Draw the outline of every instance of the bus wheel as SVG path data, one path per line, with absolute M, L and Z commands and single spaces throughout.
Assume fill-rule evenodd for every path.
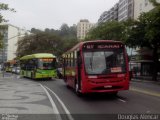
M 79 96 L 83 95 L 82 94 L 79 90 L 80 89 L 79 86 L 78 82 L 76 80 L 75 87 L 75 93 Z

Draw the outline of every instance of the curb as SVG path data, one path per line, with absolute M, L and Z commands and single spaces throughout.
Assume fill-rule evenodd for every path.
M 159 97 L 160 97 L 160 96 L 159 92 L 150 90 L 142 89 L 140 89 L 136 87 L 130 87 L 130 90 L 133 91 L 141 93 L 148 95 Z
M 138 82 L 151 83 L 156 83 L 160 84 L 160 83 L 159 79 L 158 81 L 149 80 L 139 79 L 132 78 L 131 81 L 134 82 Z

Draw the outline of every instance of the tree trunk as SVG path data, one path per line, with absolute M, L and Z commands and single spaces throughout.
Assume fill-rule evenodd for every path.
M 156 45 L 153 50 L 153 69 L 152 80 L 157 81 L 158 65 L 159 63 L 158 60 L 158 49 Z

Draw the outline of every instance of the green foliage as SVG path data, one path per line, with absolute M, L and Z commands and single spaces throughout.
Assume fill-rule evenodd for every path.
M 153 80 L 157 80 L 157 77 L 158 67 L 157 67 L 159 59 L 158 56 L 158 51 L 160 48 L 160 29 L 159 31 L 160 25 L 160 4 L 156 3 L 156 1 L 155 0 L 151 0 L 151 1 L 155 7 L 155 8 L 147 13 L 142 13 L 139 17 L 137 21 L 135 21 L 133 22 L 135 23 L 130 26 L 127 27 L 130 28 L 130 31 L 126 40 L 127 45 L 129 45 L 133 47 L 136 46 L 142 47 L 146 47 L 153 51 L 152 56 L 153 54 L 153 71 Z
M 61 36 L 65 36 L 69 35 L 69 28 L 67 24 L 62 24 L 61 28 L 60 29 L 60 34 Z
M 155 0 L 148 0 L 152 3 L 153 7 L 154 5 L 155 7 L 160 5 L 160 3 L 159 3 Z
M 10 8 L 9 9 L 8 4 L 0 3 L 0 23 L 5 22 L 8 20 L 4 19 L 1 12 L 4 11 L 10 11 L 14 12 L 16 11 L 12 8 Z M 4 45 L 3 44 L 3 36 L 0 32 L 0 47 L 1 49 Z M 4 30 L 6 27 L 1 25 L 0 26 L 0 31 Z
M 58 36 L 50 34 L 43 32 L 39 33 L 38 33 L 34 35 L 31 35 L 27 36 L 20 40 L 19 41 L 18 43 L 17 56 L 22 56 L 30 54 L 39 53 L 50 53 L 57 54 L 56 51 L 57 47 L 61 45 L 62 43 L 61 39 Z
M 1 13 L 1 11 L 9 11 L 16 12 L 13 8 L 9 8 L 8 4 L 0 3 L 0 23 L 4 21 L 8 21 L 4 19 Z
M 61 56 L 65 51 L 69 49 L 78 42 L 76 38 L 76 27 L 74 26 L 68 27 L 68 25 L 67 24 L 63 24 L 60 30 L 49 29 L 47 28 L 43 31 L 38 29 L 32 28 L 31 31 L 33 34 L 25 37 L 21 40 L 18 43 L 17 56 L 19 57 L 30 54 L 37 53 L 52 53 L 56 55 L 57 56 Z
M 102 23 L 95 28 L 91 29 L 87 35 L 86 39 L 85 37 L 86 40 L 97 39 L 112 40 L 117 40 L 121 41 L 123 38 L 123 34 L 124 26 L 122 22 L 114 21 L 110 21 L 108 22 Z
M 159 32 L 160 24 L 160 7 L 157 7 L 155 8 L 149 12 L 147 13 L 142 13 L 138 19 L 138 20 L 133 22 L 135 23 L 130 26 L 127 27 L 130 27 L 131 32 L 128 34 L 129 36 L 126 41 L 127 44 L 133 47 L 133 46 L 146 47 L 154 49 L 156 47 L 160 45 L 160 30 Z

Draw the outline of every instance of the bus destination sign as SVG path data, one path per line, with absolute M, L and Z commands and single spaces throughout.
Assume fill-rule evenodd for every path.
M 84 49 L 116 49 L 121 48 L 124 46 L 121 44 L 86 44 L 88 45 L 84 45 L 83 48 Z
M 54 60 L 50 58 L 44 58 L 39 60 L 42 60 L 40 61 L 47 62 L 52 62 Z

